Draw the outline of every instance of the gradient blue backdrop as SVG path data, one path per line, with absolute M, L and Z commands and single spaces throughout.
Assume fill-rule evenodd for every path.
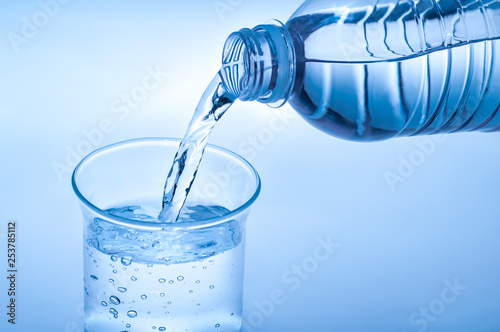
M 263 191 L 250 216 L 247 249 L 245 315 L 249 332 L 304 331 L 330 332 L 375 331 L 417 331 L 424 325 L 410 325 L 412 314 L 431 305 L 432 316 L 426 319 L 426 331 L 500 331 L 500 148 L 500 134 L 454 134 L 439 144 L 391 190 L 386 178 L 387 171 L 397 174 L 401 161 L 419 157 L 422 139 L 397 139 L 383 143 L 361 144 L 337 140 L 311 128 L 287 106 L 274 110 L 262 104 L 241 102 L 234 105 L 215 130 L 210 142 L 234 150 L 250 160 L 262 176 Z M 302 1 L 226 0 L 186 1 L 69 1 L 51 9 L 53 16 L 44 21 L 41 5 L 50 1 L 0 1 L 0 331 L 45 331 L 82 332 L 82 240 L 80 211 L 70 186 L 69 168 L 77 152 L 127 139 L 152 136 L 182 136 L 199 97 L 219 67 L 222 46 L 228 34 L 242 27 L 251 27 L 273 18 L 285 21 Z M 6 233 L 8 220 L 18 220 L 19 283 L 17 325 L 6 323 Z M 168 74 L 145 99 L 127 110 L 117 110 L 122 94 L 130 94 L 154 68 Z M 315 263 L 314 254 L 320 238 L 340 244 L 325 261 Z M 440 299 L 448 286 L 446 281 L 467 286 L 443 307 Z M 295 267 L 305 263 L 308 272 L 299 279 L 290 279 Z M 104 118 L 113 123 L 102 135 L 95 134 Z M 281 290 L 285 296 L 272 309 L 273 290 Z M 26 20 L 39 24 L 39 28 L 28 30 Z M 93 133 L 93 143 L 85 134 Z

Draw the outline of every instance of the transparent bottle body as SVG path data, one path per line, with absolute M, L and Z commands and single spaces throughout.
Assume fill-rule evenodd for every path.
M 345 139 L 359 141 L 372 141 L 388 139 L 392 137 L 471 131 L 500 131 L 500 1 L 494 1 L 385 1 L 381 0 L 349 1 L 314 0 L 305 2 L 285 25 L 294 41 L 295 63 L 295 82 L 288 99 L 293 108 L 309 123 L 328 134 Z

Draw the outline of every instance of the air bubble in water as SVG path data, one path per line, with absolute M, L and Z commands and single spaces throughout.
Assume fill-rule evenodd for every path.
M 114 255 L 112 255 L 111 258 L 112 261 L 115 262 L 117 261 L 117 257 Z
M 117 270 L 115 268 L 112 272 L 115 274 L 117 274 Z
M 196 284 L 199 284 L 200 282 L 200 280 L 196 280 Z
M 135 276 L 131 276 L 130 280 L 131 279 L 133 281 L 137 281 L 137 278 Z
M 210 285 L 209 289 L 210 287 L 210 289 L 214 289 L 214 285 Z
M 148 299 L 147 298 L 147 297 L 144 293 L 142 296 L 141 294 L 141 299 L 144 300 Z
M 183 281 L 184 279 L 184 277 L 182 276 L 180 276 L 178 277 L 177 278 L 178 281 Z
M 123 287 L 118 287 L 118 291 L 122 292 L 123 293 L 127 292 L 127 288 Z
M 133 318 L 137 317 L 137 312 L 133 310 L 131 310 L 127 312 L 127 316 L 131 318 Z
M 161 278 L 157 281 L 159 281 L 159 283 L 164 283 L 167 281 L 163 278 Z
M 126 324 L 126 327 L 129 328 L 131 327 L 131 324 L 127 323 L 129 324 Z
M 164 327 L 159 327 L 159 331 L 166 331 L 166 328 Z
M 170 279 L 169 284 L 173 284 L 174 282 L 175 281 L 171 280 Z
M 109 310 L 109 314 L 110 313 L 115 317 L 113 318 L 118 318 L 118 313 L 116 309 L 112 308 L 110 308 Z
M 165 293 L 161 292 L 163 293 L 160 293 L 160 296 L 163 297 L 165 296 Z
M 131 265 L 132 261 L 132 258 L 130 257 L 123 257 L 121 258 L 121 262 L 124 266 L 128 266 Z
M 214 326 L 217 328 L 221 327 L 220 326 L 220 324 L 218 323 Z
M 98 280 L 98 277 L 94 275 L 89 276 L 94 280 Z
M 119 305 L 121 302 L 119 298 L 115 296 L 110 296 L 109 301 L 111 303 L 117 305 Z
M 105 307 L 106 305 L 107 307 L 107 302 L 103 301 L 102 300 L 101 305 Z

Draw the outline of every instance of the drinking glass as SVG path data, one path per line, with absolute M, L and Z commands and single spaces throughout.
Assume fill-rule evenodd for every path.
M 115 144 L 95 151 L 83 159 L 73 172 L 72 185 L 80 203 L 84 222 L 84 262 L 85 332 L 192 331 L 196 332 L 213 331 L 237 332 L 242 330 L 243 277 L 246 221 L 250 208 L 260 192 L 260 179 L 255 169 L 241 157 L 225 149 L 209 144 L 180 219 L 174 223 L 164 223 L 143 216 L 157 216 L 161 210 L 163 187 L 180 140 L 161 138 L 133 140 Z

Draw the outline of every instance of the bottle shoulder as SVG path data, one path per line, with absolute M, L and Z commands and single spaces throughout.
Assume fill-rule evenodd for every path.
M 358 62 L 396 61 L 474 42 L 500 38 L 500 3 L 493 1 L 477 2 L 477 5 L 462 5 L 461 1 L 438 1 L 426 0 L 414 1 L 370 0 L 348 1 L 313 1 L 305 2 L 290 19 L 286 25 L 292 34 L 298 35 L 302 41 L 304 59 L 311 61 Z

